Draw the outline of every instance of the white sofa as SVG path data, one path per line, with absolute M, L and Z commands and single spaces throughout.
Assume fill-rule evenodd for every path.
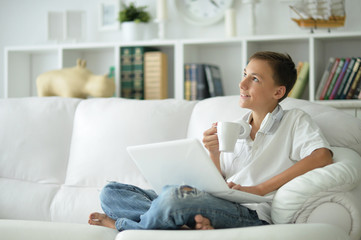
M 91 99 L 85 100 L 53 97 L 39 98 L 0 99 L 0 239 L 7 239 L 195 239 L 347 239 L 360 240 L 361 232 L 361 139 L 361 121 L 338 110 L 302 100 L 286 99 L 281 105 L 286 109 L 296 107 L 308 112 L 321 128 L 332 146 L 335 154 L 335 163 L 324 168 L 314 170 L 289 182 L 278 191 L 273 202 L 272 219 L 277 224 L 268 226 L 202 231 L 179 231 L 135 230 L 120 232 L 108 228 L 86 225 L 90 212 L 101 211 L 99 200 L 99 191 L 109 181 L 117 181 L 136 185 L 146 188 L 150 187 L 129 157 L 125 150 L 127 146 L 186 138 L 202 138 L 203 131 L 216 121 L 237 119 L 247 109 L 241 109 L 238 105 L 238 96 L 212 98 L 197 102 L 177 100 L 161 100 L 145 101 L 118 99 Z

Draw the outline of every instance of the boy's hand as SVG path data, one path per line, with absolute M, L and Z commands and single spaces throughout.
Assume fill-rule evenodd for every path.
M 219 145 L 217 133 L 217 127 L 216 129 L 217 123 L 213 123 L 211 128 L 207 130 L 203 133 L 203 143 L 206 148 L 210 153 L 212 155 L 219 156 L 220 154 L 219 149 Z
M 241 191 L 250 193 L 262 196 L 264 196 L 264 195 L 261 190 L 259 186 L 260 185 L 254 186 L 242 186 L 233 182 L 228 182 L 228 187 L 232 189 L 239 190 Z

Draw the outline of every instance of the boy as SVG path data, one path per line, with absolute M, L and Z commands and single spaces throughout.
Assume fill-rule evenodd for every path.
M 316 168 L 325 166 L 332 163 L 332 155 L 329 145 L 318 128 L 312 121 L 309 116 L 300 110 L 283 111 L 279 104 L 288 94 L 295 82 L 297 76 L 294 63 L 289 56 L 273 52 L 258 52 L 253 55 L 244 71 L 244 76 L 239 85 L 240 91 L 239 106 L 252 110 L 242 118 L 248 121 L 252 129 L 249 138 L 237 141 L 234 153 L 220 153 L 217 135 L 216 124 L 204 132 L 203 143 L 208 150 L 211 158 L 215 165 L 228 182 L 229 187 L 259 195 L 273 197 L 273 192 L 294 178 Z M 267 203 L 242 205 L 214 197 L 206 192 L 200 191 L 190 186 L 166 186 L 158 197 L 152 190 L 143 190 L 134 186 L 117 183 L 111 183 L 103 189 L 101 196 L 101 203 L 105 214 L 95 213 L 90 214 L 89 223 L 118 229 L 120 231 L 128 229 L 178 229 L 184 226 L 197 229 L 206 229 L 240 227 L 262 225 L 271 223 L 270 214 L 271 205 Z

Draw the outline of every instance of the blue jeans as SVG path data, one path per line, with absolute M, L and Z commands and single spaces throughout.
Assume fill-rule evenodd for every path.
M 135 186 L 112 182 L 104 187 L 100 195 L 101 206 L 105 214 L 116 221 L 115 225 L 119 231 L 131 229 L 180 229 L 184 224 L 192 228 L 195 226 L 194 216 L 200 214 L 209 219 L 214 228 L 229 228 L 265 225 L 268 223 L 259 219 L 256 212 L 245 207 L 240 204 L 217 198 L 203 191 L 187 186 L 165 186 L 159 196 L 152 190 L 144 190 Z

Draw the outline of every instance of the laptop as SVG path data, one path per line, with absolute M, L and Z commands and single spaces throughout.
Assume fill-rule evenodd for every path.
M 143 175 L 153 188 L 158 195 L 165 185 L 188 185 L 207 192 L 214 196 L 234 202 L 243 203 L 252 203 L 271 202 L 270 198 L 265 197 L 229 188 L 226 182 L 223 178 L 198 139 L 184 139 L 172 141 L 127 147 L 129 154 Z

